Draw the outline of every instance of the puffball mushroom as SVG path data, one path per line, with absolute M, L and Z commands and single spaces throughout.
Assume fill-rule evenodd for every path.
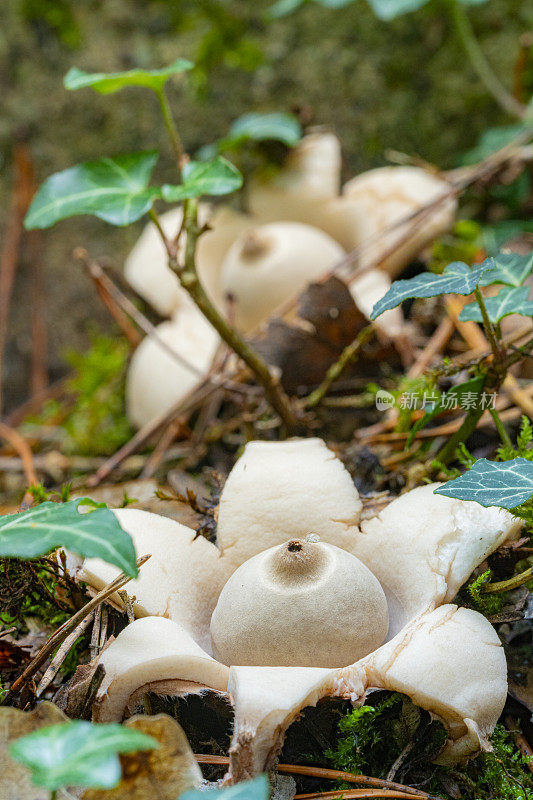
M 444 178 L 419 167 L 409 166 L 389 166 L 368 171 L 347 182 L 343 188 L 343 197 L 338 205 L 337 214 L 342 218 L 343 212 L 347 219 L 340 241 L 347 250 L 368 242 L 361 254 L 360 261 L 362 265 L 378 265 L 395 277 L 407 263 L 425 247 L 452 227 L 457 212 L 457 200 L 451 195 L 429 211 L 427 215 L 416 222 L 409 219 L 410 215 L 442 197 L 450 190 L 451 186 Z M 387 233 L 389 228 L 403 219 L 407 220 Z
M 296 295 L 308 284 L 332 268 L 344 255 L 342 248 L 329 236 L 316 228 L 300 223 L 283 221 L 248 229 L 235 240 L 229 249 L 223 262 L 221 272 L 221 293 L 233 299 L 236 325 L 244 330 L 249 330 L 258 325 L 288 299 Z
M 162 323 L 156 327 L 156 335 L 147 335 L 134 353 L 129 366 L 126 384 L 126 404 L 128 417 L 134 426 L 141 427 L 155 418 L 167 412 L 202 380 L 209 369 L 220 340 L 218 334 L 197 308 L 186 298 L 171 320 Z
M 154 224 L 149 222 L 126 260 L 124 270 L 125 278 L 135 291 L 163 316 L 171 316 L 188 298 L 177 277 L 167 265 L 167 255 L 159 234 Z M 236 237 L 253 222 L 249 217 L 226 206 L 220 206 L 213 211 L 208 204 L 199 203 L 199 223 L 203 225 L 208 223 L 211 229 L 199 238 L 196 254 L 198 274 L 206 292 L 214 304 L 221 306 L 222 300 L 219 291 L 220 267 L 225 254 Z M 169 238 L 175 237 L 181 226 L 183 217 L 183 207 L 177 207 L 160 216 L 161 227 Z
M 306 223 L 320 228 L 325 202 L 337 196 L 340 189 L 341 151 L 339 139 L 331 132 L 315 132 L 305 136 L 291 151 L 283 168 L 272 178 L 264 180 L 259 177 L 252 179 L 247 194 L 247 204 L 251 213 L 263 222 L 268 222 L 282 220 Z
M 385 639 L 388 627 L 388 611 L 384 593 L 378 581 L 363 563 L 346 551 L 326 543 L 293 539 L 286 543 L 259 553 L 240 566 L 224 586 L 211 619 L 211 634 L 214 656 L 224 663 L 243 665 L 321 667 L 339 667 L 357 660 L 376 649 Z
M 376 687 L 400 691 L 444 722 L 449 739 L 438 760 L 451 764 L 486 746 L 506 698 L 506 666 L 503 650 L 491 625 L 480 613 L 448 604 L 476 567 L 506 540 L 518 534 L 520 523 L 507 512 L 433 494 L 434 486 L 419 487 L 392 501 L 378 516 L 360 523 L 361 504 L 356 488 L 340 461 L 319 439 L 250 443 L 228 477 L 220 502 L 217 547 L 178 523 L 129 508 L 115 512 L 132 537 L 138 554 L 153 553 L 130 588 L 136 596 L 136 614 L 151 614 L 127 626 L 99 657 L 107 672 L 96 701 L 95 718 L 101 721 L 119 719 L 147 689 L 165 694 L 212 690 L 225 693 L 234 706 L 234 729 L 227 782 L 242 780 L 270 768 L 279 754 L 286 729 L 304 708 L 326 697 L 346 697 L 359 704 Z M 97 588 L 117 575 L 118 568 L 86 560 L 80 577 Z

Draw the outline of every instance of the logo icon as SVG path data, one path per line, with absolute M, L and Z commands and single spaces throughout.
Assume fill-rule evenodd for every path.
M 389 392 L 385 390 L 379 389 L 376 394 L 376 408 L 381 411 L 385 411 L 394 406 L 395 402 L 394 396 Z

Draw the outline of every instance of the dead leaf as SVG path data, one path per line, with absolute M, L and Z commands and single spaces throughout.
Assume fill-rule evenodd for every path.
M 346 284 L 336 277 L 331 277 L 322 282 L 310 284 L 300 297 L 298 319 L 289 324 L 279 319 L 273 319 L 269 324 L 265 335 L 253 342 L 268 363 L 279 368 L 281 372 L 281 382 L 286 391 L 293 393 L 302 387 L 316 386 L 323 379 L 327 370 L 339 357 L 342 351 L 369 322 L 356 306 Z M 372 359 L 373 363 L 379 357 L 375 351 L 379 349 L 383 358 L 382 346 L 376 343 L 369 343 L 363 350 L 363 356 L 358 363 L 360 369 L 361 361 Z
M 105 673 L 103 666 L 98 664 L 98 657 L 86 664 L 78 665 L 74 674 L 67 683 L 63 685 L 53 700 L 70 718 L 74 718 L 90 720 L 92 715 L 92 704 Z
M 175 800 L 182 792 L 199 786 L 202 780 L 202 773 L 195 759 L 186 736 L 177 722 L 165 714 L 161 714 L 154 716 L 134 716 L 124 724 L 152 736 L 161 744 L 160 748 L 147 752 L 127 754 L 120 757 L 122 766 L 123 776 L 121 783 L 115 789 L 105 790 L 87 789 L 82 796 L 82 800 L 170 800 Z
M 4 639 L 0 641 L 0 671 L 3 670 L 7 671 L 15 669 L 28 661 L 31 657 L 29 649 L 21 646 L 15 641 Z
M 43 727 L 68 721 L 66 716 L 53 704 L 49 702 L 40 702 L 32 712 L 25 712 L 14 708 L 6 707 L 0 708 L 0 797 L 4 800 L 49 800 L 51 794 L 49 790 L 36 786 L 32 783 L 30 770 L 13 760 L 9 755 L 8 748 L 12 741 Z M 58 792 L 58 799 L 65 796 Z

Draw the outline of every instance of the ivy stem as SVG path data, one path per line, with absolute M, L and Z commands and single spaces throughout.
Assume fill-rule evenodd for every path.
M 451 0 L 451 16 L 460 40 L 473 68 L 482 82 L 501 108 L 511 115 L 523 119 L 525 115 L 526 107 L 511 95 L 497 77 L 484 54 L 475 35 L 467 13 L 459 0 Z
M 484 299 L 479 287 L 475 287 L 474 293 L 481 312 L 483 323 L 483 327 L 495 359 L 500 359 L 501 355 L 501 349 L 497 339 L 493 324 L 490 320 Z
M 355 360 L 361 349 L 370 338 L 374 331 L 374 326 L 371 324 L 361 330 L 352 342 L 344 348 L 338 360 L 330 366 L 323 381 L 304 401 L 304 405 L 308 408 L 313 408 L 320 404 L 329 390 L 333 382 L 338 379 L 346 367 Z
M 513 446 L 511 440 L 507 431 L 496 409 L 490 406 L 489 413 L 490 413 L 501 440 L 503 444 L 507 447 L 512 448 Z
M 169 268 L 177 275 L 181 284 L 206 318 L 218 332 L 221 338 L 248 366 L 264 389 L 265 395 L 289 432 L 298 429 L 298 421 L 290 401 L 277 379 L 270 369 L 267 363 L 219 313 L 208 297 L 198 277 L 196 265 L 196 253 L 197 241 L 203 230 L 198 226 L 198 210 L 196 200 L 186 199 L 183 206 L 183 222 L 177 235 L 171 242 L 166 236 L 156 211 L 151 207 L 149 214 L 158 231 L 167 252 Z M 164 88 L 156 91 L 167 131 L 170 138 L 176 159 L 178 174 L 181 180 L 185 155 L 183 147 Z M 180 263 L 179 246 L 182 235 L 186 236 L 183 263 Z
M 184 151 L 182 141 L 175 123 L 169 103 L 164 88 L 160 88 L 156 93 L 162 112 L 166 128 L 170 138 L 174 152 L 176 160 L 178 172 L 181 179 L 181 175 L 184 159 Z
M 460 428 L 446 443 L 435 457 L 435 460 L 443 464 L 447 464 L 450 460 L 454 458 L 457 448 L 461 443 L 466 441 L 476 428 L 477 424 L 483 413 L 483 409 L 480 402 L 475 408 L 469 409 L 465 418 Z
M 515 589 L 526 583 L 533 578 L 533 567 L 531 567 L 526 570 L 506 580 L 487 584 L 484 585 L 481 590 L 484 593 L 501 593 Z
M 163 242 L 167 250 L 169 267 L 175 272 L 184 288 L 206 318 L 218 332 L 220 336 L 251 370 L 263 388 L 268 400 L 281 419 L 288 431 L 291 432 L 298 428 L 298 421 L 290 401 L 276 377 L 271 371 L 267 363 L 219 313 L 209 299 L 198 277 L 196 265 L 196 248 L 198 239 L 203 230 L 198 226 L 197 201 L 189 200 L 184 207 L 185 251 L 182 264 L 179 259 L 178 248 L 164 237 Z

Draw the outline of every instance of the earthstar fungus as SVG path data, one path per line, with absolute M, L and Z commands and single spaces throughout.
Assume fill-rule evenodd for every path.
M 449 738 L 437 760 L 450 764 L 484 748 L 503 708 L 507 692 L 506 661 L 495 630 L 480 613 L 449 603 L 475 568 L 504 541 L 518 535 L 521 523 L 507 512 L 433 494 L 435 485 L 419 487 L 392 501 L 378 516 L 361 522 L 361 499 L 343 465 L 320 439 L 295 439 L 284 442 L 250 442 L 230 474 L 220 500 L 216 546 L 179 523 L 140 510 L 122 509 L 115 512 L 139 551 L 154 554 L 132 586 L 138 618 L 113 640 L 99 658 L 106 671 L 94 711 L 97 721 L 119 720 L 134 708 L 137 697 L 150 690 L 166 694 L 213 691 L 225 694 L 234 706 L 234 728 L 227 781 L 239 781 L 275 765 L 287 728 L 305 708 L 327 697 L 343 697 L 361 705 L 370 689 L 391 689 L 408 695 L 415 703 L 438 717 L 447 728 Z M 85 562 L 78 576 L 96 589 L 115 575 L 117 569 L 93 559 Z

